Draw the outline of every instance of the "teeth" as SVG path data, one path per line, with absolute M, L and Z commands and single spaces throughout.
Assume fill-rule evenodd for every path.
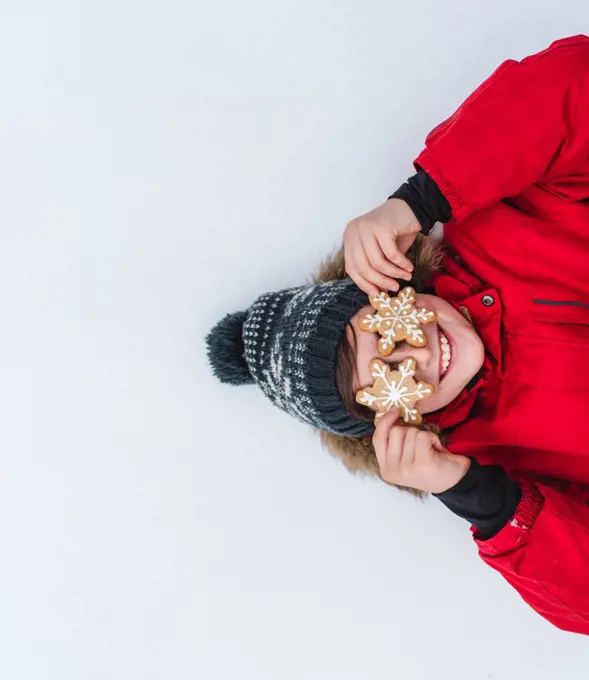
M 442 353 L 442 374 L 444 374 L 448 368 L 451 360 L 451 350 L 449 342 L 445 335 L 444 335 L 440 329 L 440 346 Z

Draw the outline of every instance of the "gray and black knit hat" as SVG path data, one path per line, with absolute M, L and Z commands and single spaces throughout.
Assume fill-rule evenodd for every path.
M 214 374 L 223 382 L 238 385 L 256 382 L 275 405 L 301 420 L 323 430 L 349 436 L 362 436 L 373 432 L 373 426 L 354 417 L 346 411 L 337 388 L 335 374 L 338 349 L 347 324 L 355 313 L 368 303 L 367 295 L 349 277 L 342 280 L 325 282 L 265 294 L 260 297 L 245 311 L 228 315 L 215 326 L 207 337 L 208 355 Z

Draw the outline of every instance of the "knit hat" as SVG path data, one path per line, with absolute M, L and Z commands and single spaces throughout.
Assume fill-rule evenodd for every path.
M 207 337 L 208 357 L 214 373 L 222 382 L 237 385 L 255 382 L 276 406 L 305 422 L 323 430 L 343 435 L 360 436 L 373 433 L 373 426 L 350 415 L 345 409 L 337 387 L 335 375 L 338 349 L 345 329 L 352 316 L 368 303 L 367 295 L 348 277 L 341 280 L 318 283 L 261 295 L 247 310 L 228 315 L 213 328 Z

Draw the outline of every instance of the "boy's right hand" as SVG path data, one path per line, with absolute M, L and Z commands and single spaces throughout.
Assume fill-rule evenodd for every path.
M 441 443 L 437 435 L 404 424 L 399 418 L 399 409 L 392 409 L 377 422 L 373 443 L 382 479 L 390 483 L 436 494 L 444 492 L 456 485 L 469 470 L 471 463 L 469 458 L 451 453 Z
M 372 296 L 376 296 L 381 291 L 397 291 L 399 286 L 395 278 L 410 280 L 413 266 L 405 255 L 413 243 L 421 227 L 414 213 L 405 201 L 398 199 L 390 199 L 372 211 L 349 222 L 344 233 L 345 270 L 361 290 Z

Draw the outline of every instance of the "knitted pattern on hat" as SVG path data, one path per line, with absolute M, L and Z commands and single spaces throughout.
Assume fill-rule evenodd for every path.
M 222 381 L 237 384 L 236 373 L 242 383 L 247 381 L 242 367 L 246 365 L 252 380 L 257 383 L 267 397 L 278 407 L 301 420 L 323 430 L 353 436 L 361 436 L 373 432 L 373 425 L 354 418 L 346 411 L 337 388 L 335 375 L 338 349 L 345 329 L 353 315 L 367 303 L 367 296 L 348 278 L 342 280 L 314 284 L 261 295 L 248 309 L 244 319 L 243 312 L 222 321 L 208 336 L 209 358 L 216 374 Z M 229 367 L 225 345 L 221 359 L 220 341 L 216 336 L 221 326 L 225 329 L 233 324 L 235 333 L 240 322 L 243 356 L 236 350 L 234 360 Z

